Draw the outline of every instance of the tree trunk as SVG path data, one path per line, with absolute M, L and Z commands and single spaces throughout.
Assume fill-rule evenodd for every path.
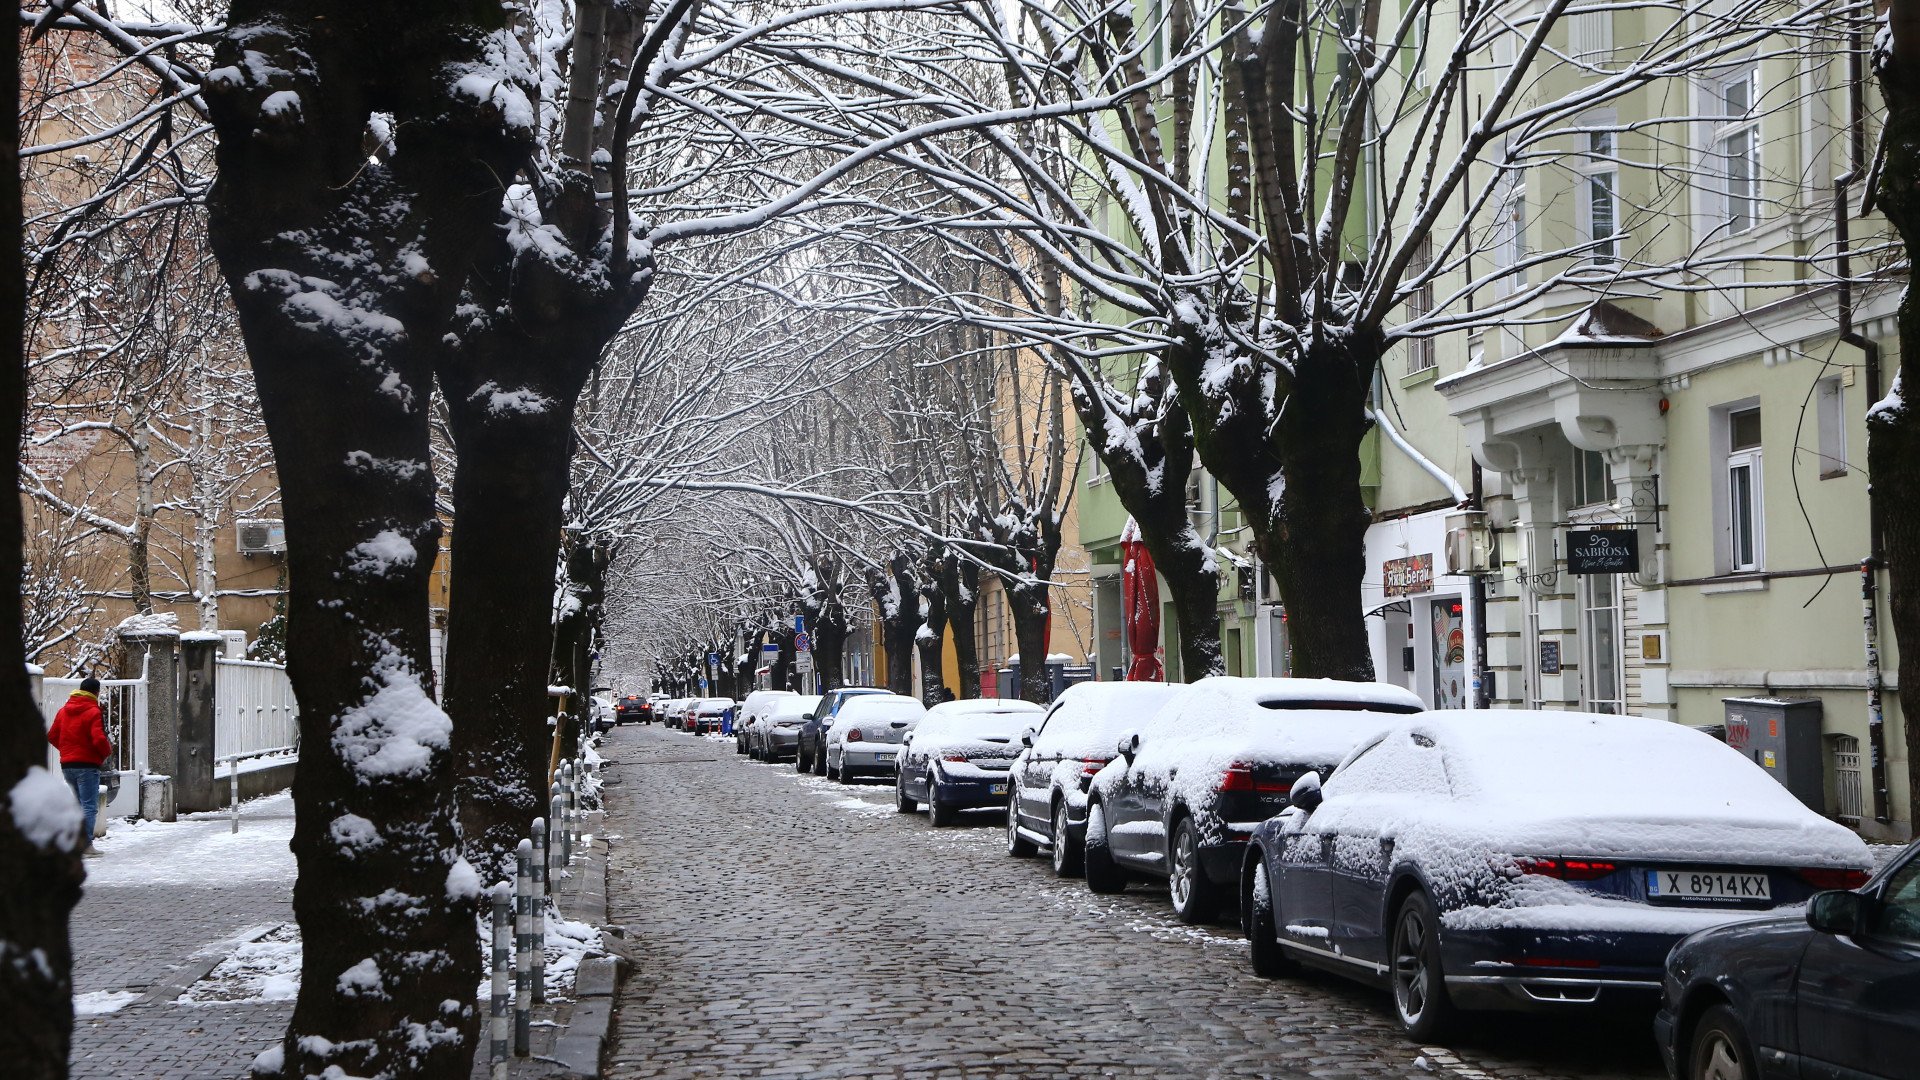
M 141 614 L 153 614 L 151 536 L 155 515 L 154 480 L 149 439 L 145 432 L 136 428 L 131 435 L 136 488 L 136 502 L 132 533 L 129 543 L 129 585 L 134 610 Z
M 977 646 L 978 566 L 949 553 L 940 562 L 940 582 L 952 634 L 959 682 L 957 695 L 964 700 L 980 697 L 980 669 Z
M 919 584 L 919 618 L 915 636 L 915 645 L 920 659 L 922 675 L 921 700 L 930 705 L 946 700 L 949 689 L 944 683 L 944 641 L 947 619 L 943 590 L 936 576 L 928 571 L 931 567 L 923 567 L 923 579 Z
M 19 1080 L 58 1080 L 67 1076 L 73 1019 L 69 922 L 84 877 L 79 850 L 79 815 L 61 778 L 46 769 L 47 747 L 43 720 L 26 672 L 21 599 L 10 602 L 0 603 L 0 785 L 17 807 L 32 801 L 63 808 L 73 832 L 63 842 L 40 828 L 23 829 L 36 821 L 15 812 L 0 813 L 0 865 L 8 868 L 0 883 L 0 952 L 37 961 L 0 963 L 0 1057 Z M 15 256 L 0 274 L 0 335 L 6 354 L 0 379 L 0 437 L 11 453 L 10 476 L 18 473 L 25 399 L 24 266 Z M 0 173 L 0 250 L 19 252 L 23 242 L 21 190 L 18 165 L 20 34 L 13 33 L 0 44 L 0 62 L 14 83 L 0 100 L 0 126 L 16 134 Z M 0 580 L 21 581 L 24 567 L 23 511 L 19 497 L 0 500 Z
M 1051 615 L 1046 584 L 1036 580 L 1017 583 L 1007 590 L 1009 609 L 1012 618 L 1020 662 L 1020 696 L 1027 701 L 1044 704 L 1051 700 L 1051 686 L 1045 663 L 1047 653 L 1046 640 Z
M 816 675 L 820 678 L 819 688 L 823 694 L 844 685 L 845 646 L 849 631 L 847 613 L 837 594 L 822 605 L 816 605 L 808 620 L 812 639 Z
M 891 692 L 905 696 L 913 696 L 912 664 L 916 623 L 912 603 L 917 591 L 912 577 L 912 559 L 900 553 L 892 558 L 886 570 L 872 579 L 871 588 L 881 610 L 881 636 L 886 659 L 886 686 Z
M 1902 297 L 1897 319 L 1901 363 L 1888 398 L 1868 411 L 1868 459 L 1873 509 L 1881 528 L 1882 547 L 1887 568 L 1890 618 L 1899 650 L 1899 697 L 1905 730 L 1910 830 L 1920 818 L 1920 681 L 1920 413 L 1904 402 L 1903 394 L 1920 385 L 1920 304 L 1909 282 Z M 1875 65 L 1887 107 L 1882 139 L 1884 158 L 1878 193 L 1878 205 L 1899 234 L 1910 261 L 1920 254 L 1920 6 L 1909 0 L 1897 0 L 1890 8 L 1888 45 L 1876 54 Z
M 467 1078 L 475 1045 L 479 876 L 463 861 L 454 810 L 450 721 L 431 699 L 426 587 L 439 543 L 426 409 L 433 372 L 421 341 L 438 340 L 458 295 L 460 273 L 499 211 L 502 178 L 519 171 L 529 133 L 511 128 L 493 102 L 457 93 L 447 65 L 485 68 L 487 34 L 504 28 L 502 9 L 443 0 L 415 4 L 404 27 L 358 3 L 237 0 L 204 89 L 218 132 L 218 172 L 209 203 L 212 244 L 233 294 L 275 455 L 289 537 L 288 673 L 299 703 L 303 756 L 294 788 L 296 826 L 291 846 L 300 869 L 292 901 L 304 941 L 300 992 L 283 1044 L 255 1062 L 259 1075 Z M 361 139 L 376 101 L 403 134 L 389 161 L 369 161 Z

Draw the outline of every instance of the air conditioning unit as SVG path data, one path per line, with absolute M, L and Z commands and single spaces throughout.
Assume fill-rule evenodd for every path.
M 283 554 L 287 548 L 284 522 L 279 519 L 242 519 L 237 524 L 237 551 L 243 555 L 250 556 L 257 554 Z
M 1486 574 L 1493 569 L 1493 536 L 1485 513 L 1481 511 L 1460 511 L 1449 515 L 1446 522 L 1445 548 L 1448 575 Z

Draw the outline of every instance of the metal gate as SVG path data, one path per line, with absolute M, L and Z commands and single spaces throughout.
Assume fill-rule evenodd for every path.
M 139 813 L 141 778 L 150 771 L 148 761 L 148 685 L 146 664 L 144 660 L 141 677 L 132 679 L 103 679 L 98 697 L 108 738 L 113 746 L 113 755 L 103 766 L 103 786 L 107 783 L 106 772 L 119 772 L 119 788 L 114 798 L 100 807 L 102 817 L 131 817 Z M 54 717 L 72 694 L 80 688 L 82 680 L 77 678 L 48 678 L 43 680 L 40 704 L 46 724 L 50 728 Z M 59 765 L 49 754 L 51 767 Z

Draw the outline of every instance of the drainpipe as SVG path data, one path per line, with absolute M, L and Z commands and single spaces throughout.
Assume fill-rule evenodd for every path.
M 1857 27 L 1849 37 L 1849 168 L 1834 181 L 1835 246 L 1838 275 L 1838 339 L 1862 352 L 1868 401 L 1879 401 L 1882 395 L 1881 355 L 1878 345 L 1858 331 L 1854 322 L 1854 302 L 1850 257 L 1849 195 L 1851 185 L 1861 179 L 1865 157 L 1864 84 L 1861 56 L 1865 44 Z M 1886 767 L 1882 674 L 1877 636 L 1877 573 L 1884 560 L 1882 514 L 1869 486 L 1869 556 L 1861 563 L 1864 641 L 1867 671 L 1868 725 L 1873 817 L 1878 824 L 1890 824 L 1889 794 Z
M 1486 575 L 1476 573 L 1469 576 L 1468 601 L 1474 627 L 1473 639 L 1472 674 L 1473 708 L 1478 709 L 1489 709 L 1494 695 L 1493 676 L 1487 662 L 1487 648 L 1488 636 L 1486 616 Z M 1482 468 L 1476 459 L 1471 465 L 1471 490 L 1465 509 L 1484 511 Z

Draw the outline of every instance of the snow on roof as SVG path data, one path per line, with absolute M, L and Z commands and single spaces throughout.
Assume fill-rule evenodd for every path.
M 1283 703 L 1320 702 L 1384 706 L 1394 711 L 1414 711 L 1424 709 L 1424 704 L 1418 696 L 1403 688 L 1383 683 L 1367 683 L 1325 679 L 1275 678 L 1255 678 L 1228 676 L 1213 676 L 1192 684 L 1195 688 L 1226 697 L 1240 703 L 1265 706 Z
M 171 612 L 149 614 L 136 614 L 123 619 L 116 627 L 116 631 L 123 636 L 133 636 L 147 634 L 178 632 L 178 615 Z
M 774 719 L 798 717 L 812 711 L 821 702 L 821 696 L 792 694 L 770 703 L 763 712 L 768 719 Z
M 1045 711 L 1041 706 L 1019 699 L 985 698 L 950 701 L 933 706 L 928 712 L 929 717 L 969 714 L 1039 714 Z
M 1186 692 L 1186 685 L 1151 682 L 1085 682 L 1069 687 L 1056 702 L 1036 745 L 1045 749 L 1048 754 L 1058 753 L 1077 758 L 1112 755 L 1121 732 L 1141 727 L 1169 703 Z

